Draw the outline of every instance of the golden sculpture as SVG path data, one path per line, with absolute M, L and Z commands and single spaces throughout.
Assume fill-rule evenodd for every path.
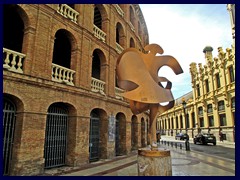
M 129 100 L 131 110 L 135 115 L 145 111 L 150 110 L 149 119 L 150 117 L 150 142 L 156 142 L 156 118 L 158 113 L 162 113 L 167 110 L 174 106 L 174 99 L 171 90 L 172 84 L 167 78 L 158 76 L 158 72 L 161 67 L 165 65 L 170 67 L 176 75 L 182 73 L 183 71 L 177 60 L 174 57 L 166 55 L 162 56 L 156 56 L 156 53 L 163 54 L 163 49 L 159 45 L 155 44 L 150 44 L 145 46 L 145 50 L 149 53 L 145 54 L 134 48 L 128 48 L 122 52 L 117 60 L 117 83 L 119 87 L 126 91 L 121 95 Z M 161 82 L 168 82 L 165 88 L 162 86 Z M 163 106 L 159 104 L 165 102 L 169 102 L 167 106 Z

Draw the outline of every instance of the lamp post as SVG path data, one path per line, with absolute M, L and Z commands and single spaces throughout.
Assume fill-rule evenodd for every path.
M 187 135 L 187 137 L 185 141 L 185 143 L 186 151 L 190 151 L 189 136 L 187 132 L 187 119 L 185 111 L 186 107 L 186 102 L 184 98 L 183 97 L 182 102 L 183 107 L 185 122 L 185 131 Z

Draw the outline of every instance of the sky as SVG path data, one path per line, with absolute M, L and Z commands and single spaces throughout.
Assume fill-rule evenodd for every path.
M 141 9 L 147 26 L 149 37 L 149 44 L 155 43 L 161 46 L 164 51 L 163 55 L 170 55 L 176 58 L 184 71 L 182 74 L 176 75 L 169 67 L 165 66 L 160 69 L 158 74 L 169 79 L 172 83 L 172 92 L 175 100 L 176 99 L 191 91 L 192 91 L 191 82 L 191 78 L 189 68 L 191 62 L 206 64 L 203 49 L 207 46 L 211 46 L 213 49 L 213 57 L 217 57 L 218 53 L 217 47 L 223 47 L 224 52 L 227 48 L 231 48 L 232 40 L 231 24 L 229 12 L 227 11 L 226 4 L 140 4 Z

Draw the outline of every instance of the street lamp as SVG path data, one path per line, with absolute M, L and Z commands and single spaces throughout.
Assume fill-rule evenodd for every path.
M 184 112 L 185 124 L 185 129 L 187 136 L 187 137 L 185 141 L 185 143 L 186 151 L 190 151 L 189 136 L 187 132 L 187 119 L 185 111 L 186 107 L 186 103 L 187 104 L 184 98 L 182 98 L 182 103 Z

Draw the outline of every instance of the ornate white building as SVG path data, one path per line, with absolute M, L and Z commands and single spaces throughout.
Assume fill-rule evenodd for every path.
M 213 58 L 212 54 L 213 48 L 209 46 L 205 47 L 203 51 L 205 55 L 205 65 L 193 63 L 190 64 L 190 70 L 192 87 L 192 91 L 185 95 L 175 100 L 175 107 L 158 116 L 157 127 L 161 133 L 174 136 L 182 130 L 186 131 L 187 130 L 190 137 L 194 137 L 199 131 L 206 132 L 210 131 L 218 137 L 219 130 L 222 130 L 226 141 L 235 141 L 235 4 L 227 4 L 227 10 L 229 10 L 232 29 L 232 34 L 233 40 L 232 47 L 224 50 L 220 46 L 218 49 L 218 56 Z M 187 103 L 185 109 L 184 109 L 182 104 L 183 100 Z

